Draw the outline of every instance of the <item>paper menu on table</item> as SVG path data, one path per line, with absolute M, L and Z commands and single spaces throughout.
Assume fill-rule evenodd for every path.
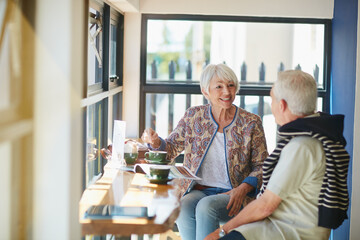
M 170 169 L 170 177 L 175 178 L 182 178 L 196 180 L 202 180 L 190 171 L 187 167 L 183 166 L 166 165 L 160 165 L 161 166 L 165 167 L 168 166 Z M 159 166 L 159 165 L 153 164 L 136 164 L 134 167 L 134 172 L 140 173 L 144 173 L 148 175 L 150 175 L 150 167 L 155 166 Z
M 112 156 L 111 161 L 115 161 L 119 163 L 121 163 L 121 165 L 126 165 L 126 164 L 123 157 L 124 155 L 124 145 L 125 139 L 126 123 L 125 121 L 115 120 L 114 123 L 113 139 L 112 150 Z

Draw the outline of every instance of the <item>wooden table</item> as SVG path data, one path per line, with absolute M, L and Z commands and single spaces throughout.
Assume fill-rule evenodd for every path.
M 79 215 L 83 235 L 102 235 L 111 234 L 125 236 L 129 236 L 134 233 L 138 235 L 163 233 L 172 228 L 180 210 L 179 192 L 177 185 L 179 180 L 175 179 L 166 185 L 159 185 L 149 183 L 144 174 L 134 173 L 128 172 L 110 167 L 109 164 L 105 167 L 104 175 L 94 184 L 88 187 L 84 192 L 81 198 Z M 147 206 L 151 211 L 155 211 L 156 215 L 154 219 L 138 218 L 115 219 L 107 220 L 98 220 L 84 219 L 84 214 L 90 205 L 103 205 L 108 204 L 123 206 Z

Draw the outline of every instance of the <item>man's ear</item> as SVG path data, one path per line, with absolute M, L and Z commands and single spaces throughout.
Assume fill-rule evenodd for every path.
M 284 110 L 286 110 L 288 106 L 287 107 L 287 102 L 283 99 L 281 99 L 279 103 L 280 107 L 279 105 L 281 111 L 284 112 L 286 111 Z

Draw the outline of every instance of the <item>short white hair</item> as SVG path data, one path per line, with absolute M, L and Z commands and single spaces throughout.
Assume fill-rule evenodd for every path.
M 233 82 L 236 88 L 236 93 L 240 90 L 240 85 L 237 77 L 233 70 L 231 68 L 224 64 L 208 64 L 210 65 L 206 66 L 202 73 L 200 77 L 200 87 L 207 93 L 209 93 L 209 88 L 211 80 L 216 76 L 220 79 L 227 80 Z
M 304 115 L 308 115 L 312 114 L 316 111 L 317 105 L 317 86 L 316 82 L 313 77 L 309 74 L 299 70 L 288 70 L 283 72 L 279 72 L 278 76 L 278 80 L 273 84 L 273 93 L 275 97 L 278 101 L 282 100 L 282 99 L 286 101 L 290 111 L 294 114 L 299 116 Z

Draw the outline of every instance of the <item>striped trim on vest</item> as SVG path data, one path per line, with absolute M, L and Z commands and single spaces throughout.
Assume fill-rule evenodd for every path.
M 278 162 L 282 150 L 291 139 L 298 136 L 308 136 L 317 139 L 322 143 L 325 154 L 326 164 L 326 168 L 324 177 L 319 197 L 318 210 L 319 208 L 319 218 L 318 225 L 322 227 L 331 228 L 336 228 L 342 224 L 342 223 L 347 217 L 346 211 L 347 211 L 349 202 L 347 186 L 347 177 L 349 161 L 350 157 L 342 144 L 333 141 L 327 137 L 317 133 L 309 132 L 277 132 L 281 138 L 272 154 L 268 156 L 263 165 L 263 184 L 260 191 L 259 196 L 263 194 L 265 190 L 274 169 Z

